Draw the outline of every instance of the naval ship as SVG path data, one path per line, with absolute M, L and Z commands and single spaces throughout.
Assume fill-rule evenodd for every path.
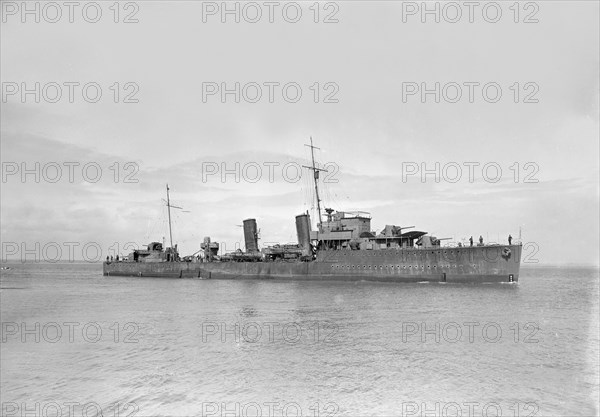
M 319 193 L 319 173 L 324 170 L 315 166 L 313 142 L 311 137 L 311 147 L 312 166 L 304 166 L 313 172 L 318 221 L 314 231 L 308 212 L 295 216 L 297 243 L 259 248 L 257 220 L 252 218 L 243 220 L 245 249 L 219 255 L 219 244 L 205 236 L 199 251 L 190 256 L 180 257 L 177 246 L 172 244 L 171 217 L 171 206 L 168 185 L 166 205 L 168 209 L 170 248 L 159 242 L 152 242 L 144 249 L 135 250 L 126 257 L 117 261 L 106 260 L 103 265 L 103 275 L 108 276 L 167 277 L 177 278 L 232 279 L 323 280 L 409 282 L 474 283 L 518 283 L 522 247 L 520 242 L 506 245 L 484 244 L 482 237 L 474 246 L 472 237 L 469 244 L 441 246 L 445 238 L 438 238 L 423 231 L 411 230 L 414 226 L 387 225 L 379 233 L 371 229 L 371 215 L 367 212 L 348 212 L 325 208 L 325 217 L 323 221 Z

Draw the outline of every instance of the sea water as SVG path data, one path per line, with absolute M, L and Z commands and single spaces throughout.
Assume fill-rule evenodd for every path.
M 599 274 L 597 268 L 575 267 L 522 267 L 518 284 L 476 284 L 340 282 L 249 280 L 215 280 L 103 277 L 101 264 L 4 263 L 1 273 L 1 399 L 3 416 L 97 416 L 199 416 L 354 416 L 497 415 L 508 416 L 598 416 L 598 315 Z

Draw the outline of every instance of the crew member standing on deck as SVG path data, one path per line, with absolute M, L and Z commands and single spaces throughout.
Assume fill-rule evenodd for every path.
M 473 245 L 473 237 L 471 236 L 469 240 L 471 248 Z
M 512 241 L 512 237 L 509 233 L 508 239 L 509 245 L 513 244 L 511 243 Z
M 483 245 L 483 238 L 480 234 L 479 240 L 479 244 L 482 245 Z

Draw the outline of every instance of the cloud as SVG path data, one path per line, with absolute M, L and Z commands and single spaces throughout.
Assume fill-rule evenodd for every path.
M 149 2 L 140 5 L 140 23 L 116 26 L 113 22 L 27 25 L 15 20 L 2 25 L 2 82 L 34 83 L 97 82 L 102 88 L 102 101 L 87 103 L 78 92 L 73 103 L 23 100 L 17 95 L 0 104 L 2 161 L 32 168 L 40 162 L 41 177 L 51 175 L 54 162 L 68 175 L 65 163 L 77 162 L 74 181 L 24 181 L 14 174 L 2 186 L 2 239 L 23 241 L 53 239 L 99 240 L 105 248 L 117 241 L 160 239 L 165 235 L 164 209 L 165 185 L 170 184 L 172 200 L 190 213 L 174 210 L 175 237 L 191 253 L 205 234 L 229 241 L 239 239 L 239 222 L 248 216 L 259 219 L 265 239 L 294 240 L 293 216 L 308 209 L 316 218 L 312 181 L 307 170 L 297 182 L 284 177 L 283 165 L 307 165 L 310 157 L 305 146 L 311 135 L 319 149 L 315 156 L 322 165 L 328 162 L 334 179 L 321 187 L 323 205 L 337 209 L 371 211 L 376 230 L 388 223 L 412 225 L 447 237 L 486 233 L 497 238 L 522 230 L 525 237 L 539 242 L 543 262 L 598 263 L 598 100 L 599 44 L 596 1 L 569 8 L 559 2 L 545 4 L 538 24 L 514 24 L 509 13 L 500 23 L 422 24 L 419 15 L 402 23 L 401 5 L 391 3 L 372 8 L 366 1 L 340 4 L 338 24 L 315 24 L 310 17 L 294 25 L 285 22 L 222 24 L 218 18 L 202 24 L 202 4 L 182 3 L 175 6 Z M 203 82 L 225 83 L 228 87 L 273 81 L 283 85 L 293 81 L 302 87 L 302 101 L 289 104 L 278 89 L 274 102 L 222 101 L 220 94 L 203 101 Z M 406 81 L 430 88 L 456 83 L 462 87 L 463 99 L 458 103 L 423 101 L 420 93 L 403 101 L 402 90 Z M 466 169 L 458 183 L 421 177 L 422 170 L 472 162 L 479 163 L 473 183 L 465 179 Z M 491 104 L 478 92 L 471 104 L 463 82 L 484 83 L 495 82 L 502 86 L 502 100 Z M 498 183 L 484 181 L 481 168 L 491 162 L 503 169 Z M 102 169 L 102 177 L 95 183 L 84 178 L 81 169 L 91 162 Z M 122 103 L 124 84 L 136 83 L 138 103 Z M 420 173 L 403 181 L 403 164 L 416 163 Z M 334 84 L 336 103 L 324 103 L 327 82 Z M 533 85 L 538 103 L 523 103 L 524 97 L 532 92 Z M 256 183 L 248 180 L 258 164 L 262 175 Z M 270 162 L 276 163 L 273 181 L 268 180 Z M 216 166 L 219 172 L 203 176 L 203 169 Z M 115 104 L 115 82 L 121 95 Z

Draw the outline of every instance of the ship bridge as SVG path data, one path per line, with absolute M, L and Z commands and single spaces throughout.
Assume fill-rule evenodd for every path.
M 409 228 L 392 225 L 387 225 L 380 233 L 372 232 L 371 227 L 371 214 L 363 211 L 336 211 L 327 207 L 326 212 L 326 220 L 319 225 L 319 230 L 310 232 L 311 240 L 319 241 L 319 247 L 323 249 L 375 249 L 413 247 L 416 240 L 428 232 L 414 231 L 401 232 Z
M 311 232 L 311 238 L 315 240 L 328 241 L 347 241 L 360 238 L 362 234 L 371 232 L 371 218 L 370 213 L 360 211 L 348 212 L 333 212 L 333 209 L 326 209 L 327 216 L 327 220 L 319 225 L 319 232 L 315 231 Z

